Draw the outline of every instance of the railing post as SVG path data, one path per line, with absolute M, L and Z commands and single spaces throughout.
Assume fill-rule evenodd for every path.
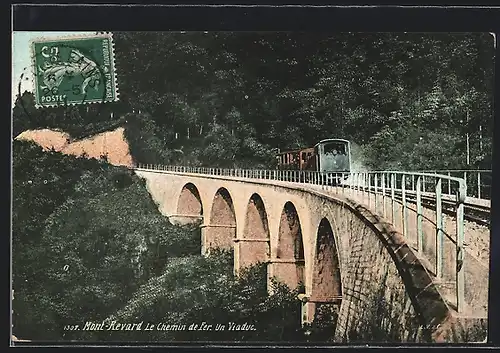
M 436 274 L 437 278 L 442 278 L 443 260 L 444 251 L 443 244 L 443 229 L 442 206 L 442 182 L 441 178 L 438 178 L 436 184 L 435 192 L 436 200 Z
M 467 185 L 465 181 L 460 181 L 459 186 L 459 191 L 457 195 L 456 225 L 457 246 L 456 247 L 456 278 L 457 300 L 457 310 L 459 313 L 463 312 L 465 301 L 465 287 L 464 254 L 463 244 L 464 240 L 464 204 L 466 197 L 467 189 Z
M 377 173 L 375 173 L 374 178 L 374 206 L 375 212 L 378 212 L 378 199 L 377 195 L 378 191 L 378 177 Z
M 403 210 L 402 210 L 403 236 L 406 237 L 407 235 L 407 212 L 406 193 L 406 181 L 405 174 L 402 174 L 401 186 L 402 196 L 402 202 Z
M 371 194 L 370 196 L 371 190 L 371 179 L 372 176 L 369 172 L 368 175 L 368 189 L 367 193 L 368 199 L 368 207 L 372 206 L 371 205 Z
M 393 173 L 392 172 L 390 176 L 391 190 L 391 199 L 392 223 L 395 227 L 394 221 L 395 222 L 396 217 L 395 216 L 395 209 L 394 205 L 395 201 L 395 179 L 396 175 Z
M 385 198 L 386 190 L 386 185 L 385 187 L 386 181 L 385 183 L 386 174 L 382 172 L 381 177 L 382 196 L 382 210 L 384 218 L 386 218 L 386 202 Z
M 477 198 L 480 199 L 481 199 L 481 171 L 478 171 L 477 174 Z
M 468 180 L 467 177 L 467 171 L 464 171 L 464 178 L 466 186 L 467 187 Z M 466 188 L 466 196 L 468 192 L 468 191 Z
M 451 195 L 451 181 L 450 176 L 451 178 L 451 174 L 449 171 L 447 174 L 449 178 L 448 179 L 448 195 Z
M 367 171 L 365 175 L 364 174 L 363 183 L 364 183 L 363 188 L 363 194 L 362 199 L 364 203 L 365 199 L 365 198 L 368 193 L 368 189 L 367 188 L 369 184 L 369 174 Z
M 424 177 L 419 175 L 418 177 L 417 175 L 416 191 L 417 213 L 417 244 L 418 252 L 421 253 L 423 252 L 423 231 L 422 226 L 423 214 L 421 199 L 422 195 L 422 181 Z

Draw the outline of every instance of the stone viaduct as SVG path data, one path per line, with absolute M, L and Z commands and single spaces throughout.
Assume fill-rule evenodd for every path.
M 410 342 L 449 342 L 457 340 L 458 319 L 441 295 L 415 252 L 393 226 L 366 208 L 345 196 L 334 196 L 296 184 L 273 181 L 140 169 L 135 174 L 145 179 L 146 185 L 161 213 L 177 224 L 198 223 L 201 228 L 202 253 L 207 254 L 215 247 L 234 249 L 234 267 L 236 273 L 247 266 L 260 261 L 267 263 L 268 283 L 273 276 L 293 288 L 302 283 L 305 291 L 302 295 L 302 322 L 310 322 L 325 309 L 336 310 L 338 314 L 335 336 L 336 342 L 347 342 L 372 340 Z

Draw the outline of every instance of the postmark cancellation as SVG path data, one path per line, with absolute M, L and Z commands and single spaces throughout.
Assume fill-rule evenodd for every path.
M 114 102 L 118 100 L 118 89 L 115 68 L 113 40 L 111 32 L 93 35 L 81 36 L 69 36 L 58 38 L 41 38 L 32 40 L 30 44 L 33 58 L 34 86 L 35 103 L 38 108 L 65 105 Z

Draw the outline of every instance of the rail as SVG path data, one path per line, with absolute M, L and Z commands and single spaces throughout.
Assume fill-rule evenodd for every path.
M 422 257 L 432 259 L 429 263 L 437 282 L 452 284 L 457 311 L 463 312 L 465 304 L 464 209 L 467 193 L 466 179 L 443 174 L 422 172 L 381 171 L 341 173 L 289 170 L 268 170 L 232 169 L 201 167 L 140 164 L 135 169 L 151 170 L 178 173 L 186 173 L 237 178 L 270 180 L 303 184 L 314 189 L 320 189 L 329 192 L 346 194 L 356 200 L 366 204 L 387 218 L 397 227 L 398 221 L 403 235 Z M 443 211 L 443 203 L 452 207 L 454 217 L 452 231 L 444 223 L 450 224 Z M 423 201 L 429 198 L 434 200 L 432 208 Z M 431 191 L 429 185 L 433 186 Z
M 437 174 L 446 175 L 450 177 L 457 177 L 462 178 L 466 181 L 467 187 L 467 196 L 480 199 L 491 199 L 492 170 L 472 170 L 459 169 L 455 170 L 425 170 L 417 171 L 429 174 Z M 448 192 L 448 194 L 452 194 L 452 186 L 448 182 L 444 187 Z M 424 186 L 425 188 L 425 181 Z

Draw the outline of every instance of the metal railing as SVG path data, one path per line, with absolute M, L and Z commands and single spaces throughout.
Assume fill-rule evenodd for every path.
M 437 174 L 446 175 L 450 177 L 455 177 L 462 178 L 466 181 L 467 187 L 467 196 L 480 199 L 491 200 L 492 172 L 492 170 L 461 170 L 427 170 L 417 171 L 420 172 L 430 174 Z M 450 183 L 446 183 L 443 188 L 447 190 L 448 194 L 452 194 L 454 191 Z M 424 188 L 426 185 L 424 182 Z
M 453 284 L 457 311 L 462 312 L 465 304 L 464 237 L 464 205 L 467 195 L 467 185 L 465 179 L 457 177 L 435 173 L 387 171 L 380 171 L 341 173 L 289 170 L 268 170 L 232 169 L 182 166 L 137 165 L 136 169 L 141 169 L 179 173 L 201 174 L 206 175 L 297 183 L 327 192 L 342 194 L 366 205 L 392 222 L 395 227 L 400 229 L 410 245 L 414 247 L 421 256 L 429 260 L 437 282 Z M 445 213 L 452 217 L 445 218 Z

